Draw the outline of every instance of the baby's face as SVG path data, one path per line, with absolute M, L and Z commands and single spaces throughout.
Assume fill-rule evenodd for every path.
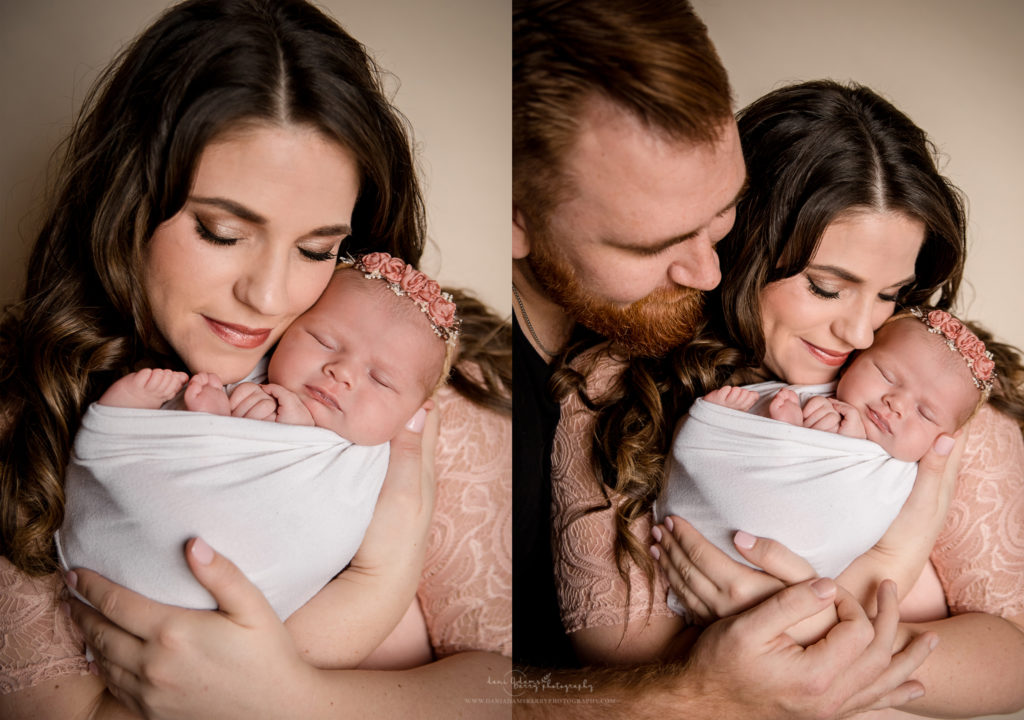
M 951 434 L 965 422 L 981 397 L 962 357 L 945 346 L 942 338 L 929 332 L 922 322 L 913 317 L 890 323 L 880 328 L 871 347 L 861 352 L 839 380 L 836 397 L 860 411 L 868 439 L 876 442 L 895 458 L 916 462 L 926 453 L 940 433 Z
M 389 441 L 418 410 L 439 377 L 444 357 L 444 343 L 434 335 L 428 320 L 408 298 L 395 296 L 380 280 L 367 280 L 356 270 L 337 271 L 319 301 L 291 325 L 272 354 L 267 379 L 297 394 L 311 414 L 316 425 L 331 430 L 358 445 L 374 445 Z

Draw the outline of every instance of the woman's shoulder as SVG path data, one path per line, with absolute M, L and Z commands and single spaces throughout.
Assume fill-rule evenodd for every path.
M 986 404 L 971 421 L 955 490 L 945 524 L 937 539 L 931 558 L 945 590 L 949 607 L 953 613 L 984 612 L 1007 616 L 1024 612 L 1024 550 L 1019 539 L 1019 530 L 1024 524 L 1024 437 L 1016 420 Z
M 1024 454 L 1024 435 L 1021 427 L 1015 419 L 986 402 L 971 421 L 967 429 L 968 437 L 964 454 L 964 463 L 977 459 L 1004 462 L 1007 457 L 1018 457 Z
M 511 429 L 511 415 L 486 407 L 475 402 L 450 385 L 446 385 L 436 392 L 434 399 L 442 418 L 440 441 L 440 446 L 445 446 L 449 440 L 458 445 L 458 434 L 466 430 L 476 430 L 503 432 Z M 478 382 L 482 382 L 482 372 L 475 363 L 462 363 L 458 366 L 461 372 Z
M 418 595 L 435 653 L 440 657 L 468 650 L 482 650 L 511 655 L 511 589 L 512 479 L 511 457 L 512 443 L 511 418 L 508 414 L 480 406 L 449 386 L 438 391 L 435 400 L 442 419 L 436 455 L 437 496 Z
M 87 672 L 87 665 L 82 650 L 83 644 L 81 636 L 68 618 L 59 609 L 59 593 L 63 585 L 57 573 L 35 578 L 17 569 L 7 558 L 0 556 L 0 597 L 4 598 L 0 606 L 0 693 L 15 692 L 57 677 Z

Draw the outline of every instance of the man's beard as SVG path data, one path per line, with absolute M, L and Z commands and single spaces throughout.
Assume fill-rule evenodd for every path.
M 608 338 L 616 348 L 634 356 L 649 357 L 661 357 L 674 348 L 690 341 L 694 336 L 703 318 L 703 293 L 698 290 L 678 286 L 658 289 L 625 307 L 598 298 L 584 288 L 567 262 L 550 250 L 550 241 L 545 238 L 533 243 L 527 259 L 531 271 L 553 301 L 557 302 L 572 319 L 584 326 Z

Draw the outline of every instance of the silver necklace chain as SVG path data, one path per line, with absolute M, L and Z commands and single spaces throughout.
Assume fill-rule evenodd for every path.
M 558 354 L 548 350 L 540 340 L 526 311 L 521 297 L 515 285 L 513 283 L 512 290 L 528 330 L 531 336 L 537 345 L 544 353 L 553 358 Z

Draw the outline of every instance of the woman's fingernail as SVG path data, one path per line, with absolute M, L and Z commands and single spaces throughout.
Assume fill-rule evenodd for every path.
M 663 523 L 669 532 L 674 532 L 674 524 L 671 517 L 666 517 L 663 522 Z
M 938 635 L 934 635 L 928 642 L 929 648 L 930 650 L 934 650 L 938 645 L 940 640 Z
M 833 596 L 835 592 L 835 584 L 830 578 L 820 578 L 811 584 L 811 587 L 815 593 L 819 598 L 824 599 Z
M 925 694 L 923 688 L 916 688 L 910 691 L 909 700 L 913 700 L 921 697 Z
M 90 673 L 96 676 L 99 676 L 99 672 L 98 667 L 95 662 L 89 662 L 88 669 Z
M 655 560 L 660 560 L 660 551 L 658 547 L 652 545 L 650 548 L 650 553 Z
M 406 424 L 406 428 L 411 431 L 417 433 L 421 432 L 424 426 L 427 412 L 424 408 L 420 408 Z
M 948 435 L 943 434 L 938 437 L 934 445 L 934 448 L 937 454 L 941 456 L 947 456 L 952 450 L 955 443 L 954 438 Z
M 78 576 L 74 571 L 67 571 L 64 577 L 66 585 L 71 589 L 74 590 L 77 588 Z
M 735 533 L 734 538 L 734 543 L 737 547 L 748 550 L 753 548 L 756 542 L 756 537 L 744 531 L 740 530 Z
M 660 543 L 662 539 L 662 532 L 659 527 L 655 526 L 651 531 L 652 535 L 656 541 Z
M 196 538 L 191 549 L 193 556 L 201 565 L 208 565 L 212 562 L 214 555 L 212 548 L 201 538 Z

